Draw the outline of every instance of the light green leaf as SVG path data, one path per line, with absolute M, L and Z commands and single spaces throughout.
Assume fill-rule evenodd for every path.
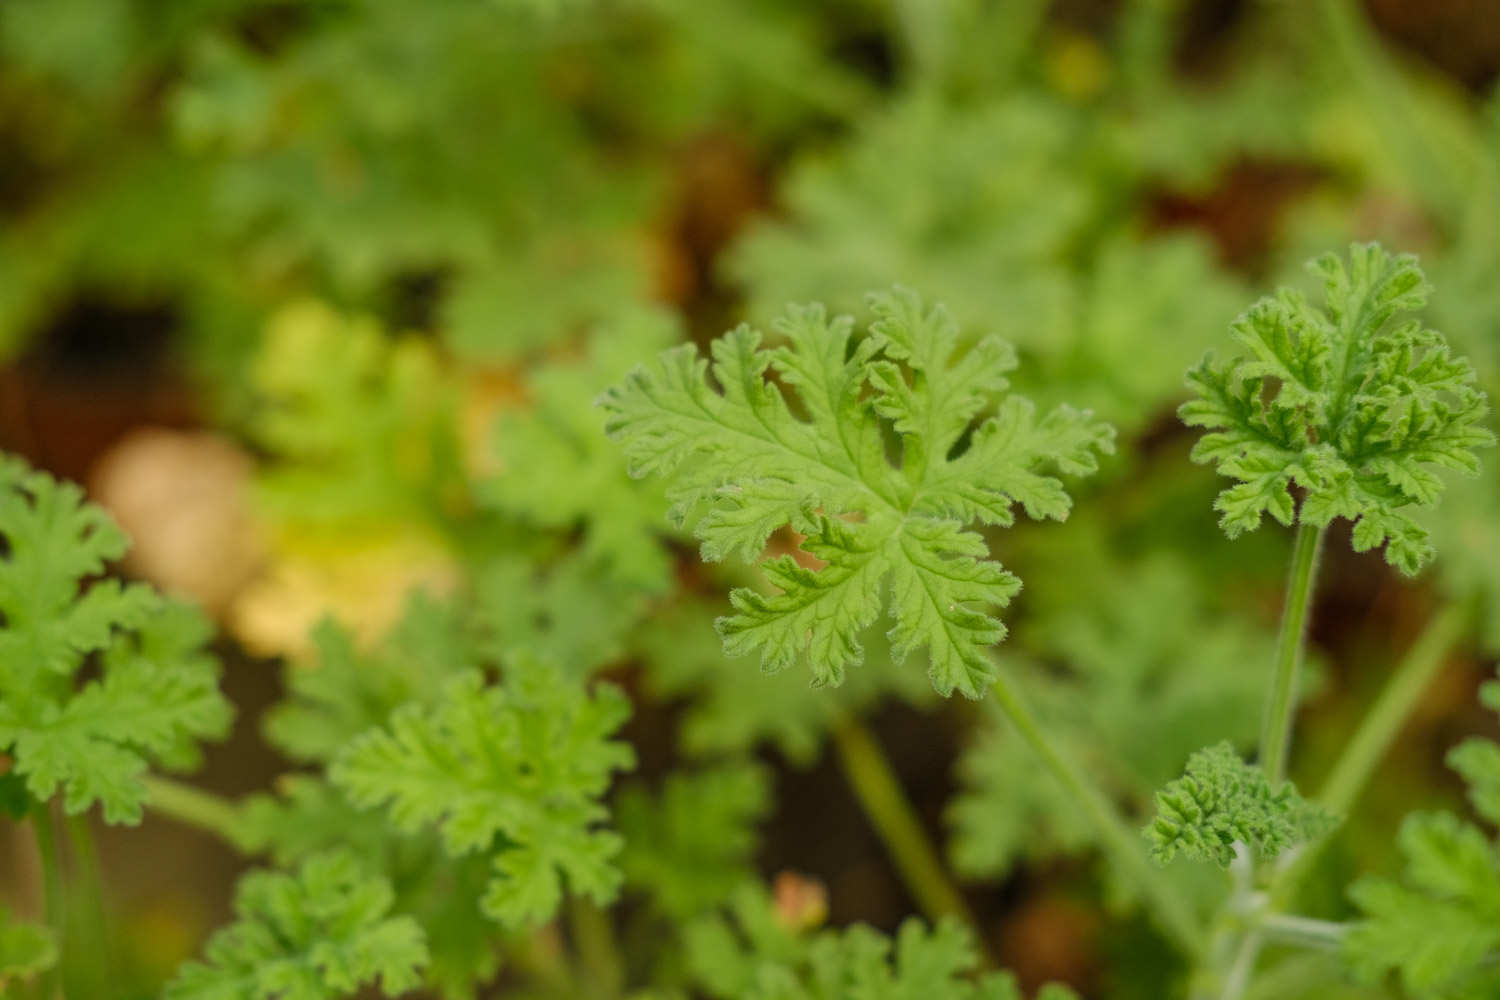
M 923 647 L 929 651 L 929 675 L 937 691 L 979 697 L 995 673 L 987 651 L 1006 631 L 993 610 L 1008 603 L 1021 584 L 990 555 L 971 523 L 1009 525 L 1017 504 L 1034 517 L 1064 518 L 1070 505 L 1056 474 L 1080 475 L 1095 471 L 1098 453 L 1112 448 L 1113 432 L 1087 415 L 1062 406 L 1041 417 L 1019 397 L 998 398 L 1014 360 L 1009 348 L 993 337 L 960 351 L 957 329 L 940 307 L 928 311 L 913 292 L 901 290 L 869 299 L 877 321 L 857 340 L 849 317 L 829 318 L 820 306 L 792 307 L 775 327 L 788 343 L 771 351 L 760 347 L 760 335 L 744 325 L 714 343 L 712 373 L 718 389 L 705 380 L 709 368 L 690 346 L 668 351 L 652 369 L 639 369 L 603 397 L 610 432 L 622 440 L 634 474 L 667 474 L 675 519 L 693 526 L 707 560 L 760 557 L 774 533 L 786 528 L 806 536 L 797 552 L 761 564 L 775 594 L 740 588 L 731 595 L 736 614 L 719 621 L 728 653 L 760 653 L 766 670 L 777 671 L 805 658 L 818 684 L 836 684 L 865 657 L 861 633 L 887 610 L 894 621 L 889 633 L 897 659 Z M 886 458 L 886 433 L 901 438 L 899 465 Z M 773 373 L 790 388 L 787 395 L 767 376 Z

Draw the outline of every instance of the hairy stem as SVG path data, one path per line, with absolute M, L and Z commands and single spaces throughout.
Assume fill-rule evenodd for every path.
M 1274 788 L 1285 780 L 1298 677 L 1303 656 L 1307 623 L 1313 596 L 1318 557 L 1326 529 L 1303 524 L 1296 534 L 1291 571 L 1272 684 L 1265 713 L 1261 738 L 1259 760 Z
M 1233 960 L 1226 974 L 1220 1000 L 1241 1000 L 1250 984 L 1262 944 L 1262 932 L 1258 929 L 1253 929 L 1246 932 L 1241 939 Z
M 1300 916 L 1271 912 L 1265 915 L 1260 924 L 1261 933 L 1269 940 L 1313 950 L 1333 950 L 1340 947 L 1349 929 L 1349 925 L 1342 923 Z
M 147 788 L 147 808 L 179 822 L 215 835 L 239 851 L 247 853 L 252 846 L 247 842 L 238 807 L 231 801 L 223 797 L 168 778 L 150 774 L 142 779 Z
M 1199 917 L 1150 864 L 1141 835 L 1124 820 L 1105 796 L 1044 732 L 1018 692 L 1002 674 L 992 687 L 1001 708 L 1022 736 L 1083 810 L 1099 835 L 1103 847 L 1117 868 L 1149 904 L 1163 929 L 1185 953 L 1200 957 L 1205 947 Z
M 885 754 L 870 731 L 851 716 L 842 715 L 833 723 L 832 736 L 839 761 L 862 808 L 884 845 L 905 886 L 924 913 L 934 921 L 945 916 L 957 916 L 977 929 L 974 919 L 960 893 L 949 877 Z

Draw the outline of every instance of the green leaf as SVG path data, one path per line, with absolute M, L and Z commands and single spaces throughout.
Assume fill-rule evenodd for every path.
M 1257 527 L 1266 513 L 1283 524 L 1326 525 L 1339 516 L 1354 521 L 1353 544 L 1358 552 L 1384 545 L 1386 561 L 1410 576 L 1433 556 L 1426 530 L 1410 517 L 1411 510 L 1434 506 L 1444 487 L 1437 471 L 1450 468 L 1473 476 L 1479 470 L 1475 449 L 1494 444 L 1494 436 L 1480 425 L 1488 407 L 1468 360 L 1453 356 L 1442 336 L 1414 319 L 1398 319 L 1425 306 L 1429 288 L 1414 256 L 1391 256 L 1375 244 L 1351 246 L 1347 262 L 1329 253 L 1311 264 L 1324 281 L 1324 307 L 1318 308 L 1290 289 L 1259 302 L 1233 324 L 1233 336 L 1250 353 L 1222 364 L 1209 357 L 1188 376 L 1196 396 L 1178 411 L 1187 425 L 1209 428 L 1192 455 L 1238 482 L 1221 493 L 1216 503 L 1224 530 L 1231 538 Z M 1294 483 L 1305 492 L 1300 511 L 1295 511 L 1290 488 Z
M 704 755 L 748 752 L 771 744 L 796 768 L 815 763 L 831 724 L 841 715 L 865 712 L 883 699 L 894 698 L 919 707 L 937 698 L 924 676 L 893 663 L 884 637 L 874 636 L 862 668 L 849 674 L 845 684 L 835 689 L 814 689 L 803 675 L 789 671 L 777 674 L 733 669 L 715 632 L 700 626 L 724 608 L 724 602 L 688 597 L 654 613 L 632 633 L 651 693 L 661 698 L 688 698 L 680 729 L 680 741 L 687 754 Z
M 1179 853 L 1196 860 L 1213 862 L 1227 868 L 1235 855 L 1235 844 L 1243 844 L 1261 859 L 1271 859 L 1293 845 L 1321 836 L 1333 826 L 1336 820 L 1320 808 L 1302 799 L 1289 781 L 1274 789 L 1262 770 L 1245 762 L 1227 741 L 1192 754 L 1182 777 L 1171 782 L 1156 794 L 1157 815 L 1145 831 L 1154 860 L 1165 865 Z
M 1344 956 L 1355 976 L 1374 983 L 1394 971 L 1407 992 L 1419 1000 L 1482 1000 L 1500 992 L 1500 855 L 1500 844 L 1478 827 L 1448 813 L 1417 813 L 1406 818 L 1396 841 L 1407 864 L 1402 880 L 1366 876 L 1351 886 L 1349 897 L 1365 915 L 1347 935 Z M 1500 814 L 1500 750 L 1492 741 L 1473 738 L 1449 753 L 1449 762 L 1466 778 L 1476 810 L 1493 822 Z M 1489 706 L 1500 711 L 1500 682 L 1486 684 L 1482 697 Z
M 366 874 L 349 852 L 332 852 L 310 858 L 292 874 L 255 870 L 241 879 L 235 898 L 236 923 L 215 933 L 205 948 L 206 962 L 188 962 L 165 990 L 166 1000 L 322 1000 L 354 994 L 368 984 L 377 983 L 382 994 L 393 997 L 417 986 L 429 956 L 421 928 L 408 916 L 390 916 L 394 895 L 389 881 Z
M 476 987 L 492 979 L 499 967 L 501 940 L 479 906 L 491 876 L 490 859 L 478 854 L 456 859 L 449 857 L 434 829 L 415 836 L 397 831 L 376 812 L 357 808 L 322 776 L 288 774 L 276 781 L 276 794 L 254 794 L 242 805 L 239 829 L 242 848 L 252 852 L 268 851 L 277 866 L 291 866 L 336 848 L 353 852 L 367 871 L 389 879 L 397 893 L 394 909 L 415 919 L 424 932 L 431 953 L 425 976 L 426 984 L 450 1000 L 473 998 Z
M 1389 879 L 1367 876 L 1350 888 L 1350 897 L 1366 916 L 1348 935 L 1344 954 L 1356 976 L 1367 981 L 1377 981 L 1390 971 L 1397 971 L 1404 988 L 1419 998 L 1462 998 L 1492 996 L 1500 984 L 1500 972 L 1490 958 L 1500 946 L 1500 853 L 1478 829 L 1449 814 L 1414 814 L 1403 823 L 1397 842 L 1407 861 L 1405 885 Z
M 619 797 L 615 820 L 626 844 L 619 863 L 627 885 L 648 893 L 669 917 L 686 920 L 726 901 L 735 889 L 753 876 L 752 856 L 759 840 L 755 828 L 772 806 L 770 774 L 752 763 L 736 763 L 699 771 L 673 773 L 655 797 L 638 785 L 627 788 Z
M 532 368 L 525 387 L 525 404 L 503 410 L 495 435 L 499 472 L 478 488 L 485 503 L 534 527 L 561 532 L 582 531 L 581 550 L 593 574 L 603 573 L 647 591 L 660 592 L 671 582 L 669 555 L 659 539 L 661 491 L 629 478 L 616 448 L 606 439 L 591 405 L 601 387 L 621 378 L 640 357 L 656 353 L 682 338 L 681 325 L 672 313 L 644 308 L 626 312 L 622 318 L 590 335 L 582 358 L 556 361 Z
M 712 372 L 718 391 L 706 379 L 708 366 L 690 345 L 665 352 L 652 369 L 638 369 L 603 397 L 610 433 L 622 440 L 634 475 L 667 474 L 675 520 L 693 525 L 706 560 L 760 557 L 773 533 L 788 528 L 805 536 L 798 552 L 761 563 L 775 594 L 740 588 L 731 595 L 735 613 L 718 624 L 731 655 L 759 652 L 769 672 L 806 658 L 818 684 L 838 684 L 865 656 L 860 634 L 888 609 L 894 621 L 889 634 L 896 659 L 926 647 L 934 689 L 979 698 L 995 673 L 987 651 L 1006 631 L 992 609 L 1007 604 L 1021 583 L 998 563 L 970 524 L 1011 525 L 1017 504 L 1032 517 L 1065 518 L 1070 503 L 1056 474 L 1081 475 L 1095 471 L 1098 453 L 1112 448 L 1113 432 L 1087 415 L 1062 406 L 1040 417 L 1028 400 L 1000 396 L 1015 358 L 1007 345 L 991 336 L 960 352 L 957 329 L 941 308 L 926 310 L 914 292 L 900 290 L 870 298 L 876 321 L 858 340 L 848 317 L 829 318 L 821 306 L 792 307 L 775 327 L 788 343 L 773 350 L 760 348 L 760 334 L 743 325 L 714 343 Z M 886 434 L 900 437 L 900 464 L 886 458 Z M 773 372 L 789 392 L 767 378 Z
M 218 689 L 219 664 L 202 649 L 212 632 L 203 614 L 185 605 L 163 602 L 149 587 L 107 581 L 80 586 L 126 550 L 125 538 L 104 511 L 83 501 L 81 490 L 30 470 L 14 458 L 0 457 L 0 533 L 8 549 L 0 570 L 0 750 L 14 758 L 12 774 L 25 779 L 28 793 L 39 802 L 62 790 L 66 811 L 77 814 L 100 802 L 107 823 L 136 823 L 140 818 L 146 789 L 139 779 L 152 763 L 184 769 L 198 763 L 197 741 L 226 736 L 233 711 Z M 77 688 L 76 677 L 90 653 L 99 653 L 100 675 Z
M 485 687 L 479 673 L 467 673 L 450 682 L 440 703 L 432 707 L 410 704 L 396 711 L 387 726 L 359 736 L 336 760 L 329 775 L 357 807 L 385 806 L 396 829 L 412 832 L 436 826 L 450 856 L 482 852 L 490 857 L 494 872 L 483 905 L 487 914 L 510 928 L 549 920 L 560 905 L 565 878 L 571 891 L 608 903 L 621 882 L 613 861 L 621 848 L 619 836 L 598 826 L 608 813 L 600 801 L 614 771 L 631 767 L 634 759 L 629 745 L 608 739 L 629 714 L 629 702 L 614 687 L 599 685 L 592 694 L 550 670 L 522 661 L 508 668 L 504 685 Z
M 945 919 L 930 929 L 914 917 L 903 922 L 893 939 L 863 924 L 804 937 L 783 924 L 762 889 L 749 885 L 737 893 L 731 905 L 733 921 L 715 916 L 688 926 L 689 967 L 704 992 L 714 1000 L 844 1000 L 856 997 L 874 1000 L 1021 1000 L 1022 995 L 1011 974 L 990 972 L 975 975 L 982 962 L 970 932 L 957 919 Z M 1048 1000 L 1077 1000 L 1071 990 L 1051 984 L 1040 994 Z
M 409 595 L 402 617 L 386 635 L 366 649 L 357 648 L 354 636 L 332 619 L 325 619 L 312 629 L 313 662 L 290 662 L 283 674 L 288 697 L 268 711 L 263 724 L 269 741 L 293 760 L 328 763 L 356 737 L 386 722 L 395 709 L 408 703 L 433 704 L 441 699 L 446 683 L 456 675 L 480 665 L 463 608 L 456 601 L 441 601 L 418 589 Z
M 10 996 L 8 988 L 13 982 L 24 981 L 53 966 L 58 960 L 58 948 L 54 935 L 48 928 L 14 919 L 4 906 L 0 906 L 0 996 Z
M 1028 591 L 1029 617 L 1001 658 L 1002 668 L 1022 686 L 1028 703 L 1054 740 L 1064 744 L 1107 794 L 1133 816 L 1148 815 L 1155 790 L 1181 773 L 1182 763 L 1194 750 L 1222 738 L 1242 749 L 1254 744 L 1264 689 L 1263 668 L 1274 649 L 1260 622 L 1224 607 L 1181 560 L 1161 551 L 1133 564 L 1109 555 L 1112 540 L 1083 521 L 1069 525 L 1068 539 L 1042 546 L 1027 564 L 1038 583 Z M 1097 846 L 1096 830 L 1076 803 L 1051 777 L 1013 725 L 993 710 L 958 763 L 959 792 L 948 809 L 953 863 L 968 876 L 1005 877 L 1017 863 L 1080 853 Z

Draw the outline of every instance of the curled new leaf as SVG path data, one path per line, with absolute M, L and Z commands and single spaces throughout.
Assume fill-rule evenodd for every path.
M 991 336 L 961 351 L 957 328 L 941 308 L 926 310 L 914 292 L 900 290 L 870 299 L 876 320 L 860 339 L 849 317 L 829 317 L 821 306 L 792 307 L 776 325 L 787 346 L 763 349 L 759 332 L 742 325 L 712 345 L 712 371 L 690 345 L 667 351 L 651 369 L 638 369 L 603 397 L 610 432 L 622 440 L 634 474 L 668 474 L 674 518 L 692 524 L 707 560 L 760 557 L 772 533 L 787 526 L 805 537 L 800 548 L 817 566 L 787 554 L 761 564 L 776 594 L 741 588 L 731 595 L 736 613 L 718 622 L 728 653 L 758 653 L 773 672 L 805 657 L 819 684 L 837 684 L 865 655 L 859 635 L 888 608 L 894 622 L 889 634 L 896 659 L 926 647 L 934 688 L 978 698 L 995 673 L 986 651 L 1006 634 L 993 609 L 1008 604 L 1021 582 L 995 561 L 972 523 L 1010 526 L 1017 505 L 1033 518 L 1064 518 L 1071 503 L 1056 474 L 1083 475 L 1096 470 L 1098 452 L 1112 449 L 1113 431 L 1087 414 L 1062 407 L 1041 415 L 1021 396 L 1001 396 L 1016 360 L 1010 346 Z M 899 465 L 886 456 L 886 435 L 901 439 Z
M 1250 354 L 1222 364 L 1208 357 L 1188 378 L 1196 397 L 1179 410 L 1184 423 L 1209 429 L 1192 453 L 1238 483 L 1222 491 L 1216 503 L 1224 530 L 1232 537 L 1257 527 L 1266 513 L 1287 526 L 1294 521 L 1323 527 L 1339 516 L 1354 521 L 1353 544 L 1359 552 L 1385 544 L 1387 562 L 1412 575 L 1433 556 L 1427 533 L 1408 512 L 1434 505 L 1444 487 L 1438 469 L 1477 473 L 1476 448 L 1494 443 L 1494 436 L 1479 424 L 1488 407 L 1468 360 L 1453 356 L 1444 338 L 1414 318 L 1400 318 L 1425 306 L 1429 288 L 1414 256 L 1392 256 L 1373 244 L 1351 246 L 1347 262 L 1330 253 L 1312 264 L 1325 283 L 1322 309 L 1287 288 L 1255 305 L 1232 325 L 1234 337 Z M 1297 512 L 1289 487 L 1294 483 L 1306 493 Z
M 1273 858 L 1286 848 L 1326 833 L 1335 821 L 1326 811 L 1305 801 L 1289 782 L 1273 789 L 1264 772 L 1242 760 L 1227 741 L 1192 754 L 1183 776 L 1171 782 L 1156 794 L 1157 815 L 1145 831 L 1153 858 L 1163 865 L 1179 854 L 1227 867 L 1235 856 L 1235 843 L 1243 844 L 1261 858 Z

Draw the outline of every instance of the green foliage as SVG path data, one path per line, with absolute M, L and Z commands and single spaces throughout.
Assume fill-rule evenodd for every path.
M 1235 844 L 1243 844 L 1260 859 L 1273 859 L 1286 849 L 1325 834 L 1336 822 L 1327 812 L 1301 798 L 1290 781 L 1274 788 L 1260 768 L 1247 764 L 1227 741 L 1197 752 L 1189 758 L 1184 775 L 1165 786 L 1156 795 L 1156 816 L 1145 831 L 1154 860 L 1165 865 L 1180 853 L 1195 860 L 1210 861 L 1227 868 L 1235 856 Z
M 753 288 L 752 315 L 769 320 L 786 302 L 825 301 L 833 311 L 861 310 L 865 291 L 899 280 L 947 304 L 964 335 L 995 332 L 1023 345 L 1066 323 L 1072 289 L 1061 259 L 1097 210 L 1098 190 L 1080 163 L 1089 164 L 1088 144 L 1063 104 L 1040 97 L 1013 97 L 976 108 L 952 106 L 930 94 L 907 98 L 866 122 L 853 143 L 797 167 L 786 180 L 781 197 L 791 211 L 789 221 L 760 221 L 736 246 L 728 262 L 733 275 Z
M 688 698 L 678 734 L 683 751 L 694 756 L 749 752 L 763 745 L 774 746 L 793 766 L 807 767 L 816 761 L 832 722 L 842 714 L 859 714 L 890 697 L 920 707 L 936 700 L 931 684 L 921 675 L 894 662 L 883 637 L 874 637 L 862 668 L 850 673 L 840 688 L 816 688 L 793 670 L 775 674 L 735 669 L 714 632 L 705 625 L 724 609 L 724 602 L 688 598 L 654 612 L 633 634 L 652 694 L 663 699 Z
M 390 339 L 371 317 L 346 317 L 319 302 L 305 302 L 285 308 L 273 318 L 250 372 L 254 439 L 273 459 L 257 481 L 261 500 L 282 522 L 305 523 L 352 533 L 356 527 L 401 518 L 423 522 L 431 519 L 457 474 L 453 384 L 428 346 L 415 338 Z
M 23 982 L 52 967 L 58 960 L 58 947 L 54 936 L 47 928 L 14 919 L 4 907 L 0 905 L 0 995 L 9 996 L 8 986 L 16 982 Z
M 84 501 L 80 489 L 29 469 L 17 459 L 0 455 L 0 532 L 6 547 L 0 565 L 0 750 L 10 754 L 32 797 L 45 803 L 61 788 L 67 812 L 79 814 L 98 801 L 109 823 L 138 823 L 146 790 L 139 779 L 153 761 L 167 767 L 189 767 L 197 762 L 196 741 L 225 736 L 233 713 L 218 689 L 218 664 L 201 649 L 211 633 L 201 614 L 184 605 L 164 603 L 148 586 L 105 580 L 86 583 L 127 550 L 126 538 L 103 510 Z M 100 674 L 78 686 L 87 658 L 99 654 Z
M 782 923 L 761 890 L 745 886 L 732 903 L 733 923 L 720 917 L 699 922 L 689 929 L 689 955 L 693 972 L 707 995 L 715 1000 L 840 1000 L 849 996 L 883 1000 L 1020 1000 L 1021 994 L 1010 974 L 990 972 L 972 976 L 981 962 L 971 934 L 957 921 L 947 920 L 930 929 L 913 917 L 902 924 L 894 940 L 865 925 L 802 936 Z M 1077 1000 L 1072 991 L 1051 984 L 1038 995 L 1043 1000 Z
M 293 875 L 258 870 L 243 877 L 235 894 L 236 923 L 214 934 L 205 948 L 206 962 L 188 962 L 165 991 L 166 1000 L 317 1000 L 352 994 L 366 984 L 376 983 L 385 996 L 396 996 L 419 985 L 421 968 L 428 962 L 427 944 L 420 928 L 410 917 L 389 915 L 394 897 L 389 881 L 368 875 L 349 853 L 327 853 L 306 860 Z
M 1181 559 L 1160 551 L 1136 566 L 1122 565 L 1106 556 L 1110 540 L 1071 524 L 1071 544 L 1050 546 L 1028 566 L 1037 583 L 1027 591 L 1032 615 L 1019 628 L 1001 664 L 1027 691 L 1028 701 L 1051 733 L 1135 816 L 1147 815 L 1155 789 L 1178 775 L 1187 756 L 1213 739 L 1227 739 L 1244 750 L 1255 740 L 1271 641 L 1256 624 L 1219 607 Z M 954 864 L 967 875 L 1005 876 L 1018 861 L 1050 858 L 1096 847 L 1096 832 L 1076 803 L 1040 766 L 1040 761 L 1007 720 L 991 718 L 958 761 L 960 789 L 949 809 Z
M 753 876 L 751 860 L 758 841 L 755 828 L 772 805 L 770 774 L 753 764 L 737 763 L 670 775 L 654 797 L 640 786 L 630 786 L 621 793 L 616 806 L 616 824 L 626 843 L 619 862 L 627 886 L 647 893 L 667 916 L 684 921 L 726 901 L 734 890 Z
M 556 361 L 533 368 L 526 386 L 526 405 L 506 409 L 498 425 L 497 441 L 501 471 L 479 489 L 486 501 L 500 511 L 551 532 L 582 528 L 581 552 L 589 567 L 602 570 L 611 577 L 652 591 L 662 591 L 669 580 L 669 558 L 655 537 L 660 518 L 660 493 L 626 477 L 618 452 L 604 435 L 591 405 L 601 387 L 624 376 L 643 357 L 651 356 L 682 338 L 677 320 L 666 312 L 639 310 L 595 332 L 587 341 L 583 358 Z M 559 599 L 548 603 L 561 608 L 569 602 Z
M 329 774 L 356 807 L 387 806 L 390 821 L 398 830 L 415 831 L 435 825 L 452 857 L 482 851 L 492 858 L 493 876 L 482 904 L 487 915 L 512 928 L 550 919 L 560 905 L 565 878 L 571 891 L 607 904 L 621 882 L 614 860 L 622 845 L 617 834 L 597 826 L 608 815 L 600 800 L 613 772 L 634 765 L 630 746 L 608 739 L 629 714 L 629 702 L 614 688 L 600 685 L 591 695 L 542 666 L 523 662 L 508 666 L 504 685 L 485 687 L 478 673 L 465 673 L 450 681 L 439 704 L 429 707 L 411 703 L 394 712 L 388 726 L 357 737 L 337 759 Z
M 1495 440 L 1479 423 L 1488 408 L 1468 361 L 1454 357 L 1441 336 L 1415 320 L 1392 321 L 1425 305 L 1429 288 L 1414 257 L 1390 255 L 1374 244 L 1351 246 L 1347 263 L 1330 253 L 1312 264 L 1324 283 L 1325 308 L 1317 309 L 1291 289 L 1259 302 L 1233 325 L 1234 336 L 1252 354 L 1223 364 L 1207 358 L 1189 377 L 1197 397 L 1179 411 L 1185 423 L 1210 429 L 1194 450 L 1195 461 L 1210 462 L 1239 483 L 1222 491 L 1215 505 L 1230 538 L 1258 526 L 1266 512 L 1283 524 L 1326 525 L 1339 516 L 1355 521 L 1352 544 L 1359 552 L 1385 544 L 1387 562 L 1411 575 L 1433 556 L 1427 531 L 1409 516 L 1408 509 L 1433 506 L 1444 488 L 1437 467 L 1477 473 L 1476 449 Z M 1306 493 L 1299 512 L 1295 511 L 1290 486 L 1294 482 Z
M 1053 471 L 1076 476 L 1095 471 L 1098 451 L 1113 447 L 1110 428 L 1063 406 L 1039 418 L 1029 400 L 1012 395 L 974 427 L 1004 389 L 1015 358 L 1006 343 L 990 336 L 959 355 L 957 329 L 941 308 L 926 312 L 914 292 L 899 291 L 870 300 L 877 320 L 852 347 L 853 320 L 829 317 L 820 306 L 792 308 L 775 327 L 789 345 L 772 350 L 760 348 L 760 334 L 743 325 L 713 344 L 713 373 L 722 393 L 704 380 L 708 366 L 690 346 L 663 353 L 654 370 L 638 370 L 604 397 L 610 432 L 622 439 L 633 473 L 670 475 L 674 519 L 692 525 L 707 560 L 760 556 L 773 532 L 787 526 L 804 536 L 799 553 L 823 565 L 815 570 L 787 554 L 761 564 L 778 593 L 770 597 L 744 587 L 731 594 L 736 613 L 718 623 L 728 653 L 760 652 L 766 670 L 781 670 L 805 655 L 819 684 L 835 684 L 864 657 L 860 635 L 888 604 L 895 623 L 889 633 L 896 660 L 926 646 L 934 689 L 979 698 L 994 671 L 986 650 L 1005 635 L 991 608 L 1008 604 L 1020 582 L 988 556 L 987 545 L 967 524 L 1011 525 L 1017 503 L 1032 517 L 1065 518 L 1071 503 Z M 765 380 L 769 369 L 795 388 L 801 419 L 777 386 Z M 894 467 L 885 455 L 885 432 L 901 435 L 901 463 Z
M 283 675 L 289 696 L 267 712 L 263 722 L 267 737 L 281 751 L 297 761 L 328 763 L 357 736 L 384 724 L 395 709 L 407 704 L 433 704 L 440 700 L 448 679 L 479 664 L 466 618 L 459 603 L 439 601 L 419 590 L 410 595 L 401 619 L 383 638 L 366 648 L 360 648 L 349 632 L 329 618 L 317 624 L 311 635 L 315 655 L 312 662 L 290 664 Z
M 1344 953 L 1351 970 L 1362 980 L 1375 982 L 1394 972 L 1409 995 L 1422 1000 L 1473 1000 L 1494 995 L 1500 987 L 1500 970 L 1494 959 L 1500 948 L 1500 843 L 1477 826 L 1449 813 L 1414 813 L 1405 820 L 1396 839 L 1406 864 L 1402 880 L 1371 876 L 1356 881 L 1348 894 L 1365 916 L 1347 937 Z M 1449 753 L 1449 763 L 1465 777 L 1476 812 L 1492 823 L 1500 823 L 1500 746 L 1489 740 L 1471 738 Z M 1483 701 L 1500 712 L 1500 682 L 1491 682 L 1483 689 Z

